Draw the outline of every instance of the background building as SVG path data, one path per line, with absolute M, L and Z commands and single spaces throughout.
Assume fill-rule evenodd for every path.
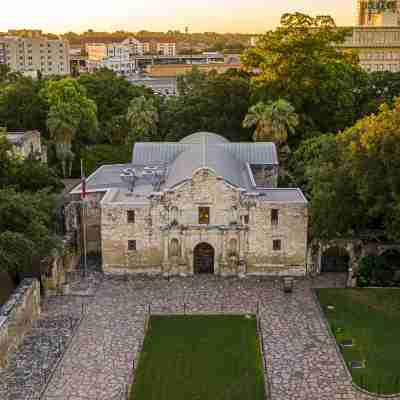
M 343 45 L 340 46 L 344 49 L 356 51 L 359 55 L 361 67 L 368 72 L 385 71 L 400 72 L 400 27 L 382 27 L 366 26 L 364 27 L 354 27 Z
M 400 22 L 400 0 L 358 0 L 357 8 L 358 12 L 357 25 L 362 26 L 399 26 Z
M 23 159 L 31 157 L 40 159 L 42 162 L 47 163 L 47 150 L 46 146 L 43 146 L 41 140 L 41 134 L 38 130 L 29 131 L 7 132 L 6 138 L 13 146 L 15 153 Z
M 13 72 L 20 72 L 26 75 L 36 76 L 39 70 L 44 75 L 70 75 L 69 46 L 68 41 L 57 39 L 48 39 L 44 37 L 29 38 L 13 36 L 0 37 L 0 53 L 3 47 L 3 54 L 4 64 L 8 65 Z
M 6 62 L 6 52 L 5 45 L 4 43 L 0 43 L 0 64 L 5 64 Z

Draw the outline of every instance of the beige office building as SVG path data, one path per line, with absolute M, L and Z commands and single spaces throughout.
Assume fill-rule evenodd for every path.
M 8 65 L 12 71 L 24 73 L 22 74 L 36 77 L 39 70 L 44 76 L 53 75 L 70 75 L 69 46 L 68 41 L 62 40 L 50 40 L 43 37 L 27 38 L 11 36 L 0 37 L 0 49 L 2 46 L 4 53 L 2 59 L 4 64 Z

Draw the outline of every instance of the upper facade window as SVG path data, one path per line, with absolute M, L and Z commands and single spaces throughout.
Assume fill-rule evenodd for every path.
M 278 225 L 279 219 L 279 210 L 277 209 L 272 209 L 271 212 L 271 225 L 275 226 Z
M 210 208 L 208 207 L 199 207 L 199 224 L 204 224 L 206 225 L 210 224 Z
M 135 222 L 135 211 L 133 210 L 128 210 L 127 215 L 127 219 L 128 223 L 134 224 Z

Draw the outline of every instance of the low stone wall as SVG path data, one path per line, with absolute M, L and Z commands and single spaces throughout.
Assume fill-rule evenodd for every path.
M 8 354 L 12 351 L 17 348 L 22 341 L 24 336 L 31 327 L 32 323 L 40 314 L 40 285 L 38 280 L 34 279 L 25 279 L 14 292 L 8 301 L 0 309 L 0 367 L 5 367 L 8 360 Z

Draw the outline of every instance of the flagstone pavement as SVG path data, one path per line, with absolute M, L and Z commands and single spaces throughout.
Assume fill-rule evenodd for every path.
M 44 319 L 50 319 L 52 314 L 74 316 L 71 331 L 64 334 L 66 351 L 63 357 L 53 364 L 53 371 L 48 375 L 49 385 L 37 384 L 28 395 L 22 391 L 13 390 L 11 385 L 19 385 L 15 380 L 9 379 L 11 371 L 0 371 L 0 381 L 7 375 L 6 387 L 0 383 L 0 398 L 5 400 L 34 399 L 33 393 L 43 391 L 41 399 L 50 400 L 124 400 L 126 385 L 132 365 L 138 358 L 144 334 L 144 323 L 148 312 L 159 314 L 186 313 L 259 313 L 261 322 L 266 357 L 269 400 L 361 400 L 378 399 L 355 390 L 324 322 L 312 291 L 313 287 L 344 286 L 345 276 L 334 275 L 309 279 L 296 280 L 293 294 L 283 293 L 280 281 L 266 278 L 222 278 L 214 276 L 201 276 L 165 279 L 160 277 L 105 278 L 92 279 L 93 290 L 87 292 L 88 297 L 64 296 L 52 301 L 51 307 L 45 305 Z M 24 344 L 18 352 L 24 353 Z M 400 400 L 399 395 L 391 399 Z M 82 303 L 85 309 L 82 314 Z

